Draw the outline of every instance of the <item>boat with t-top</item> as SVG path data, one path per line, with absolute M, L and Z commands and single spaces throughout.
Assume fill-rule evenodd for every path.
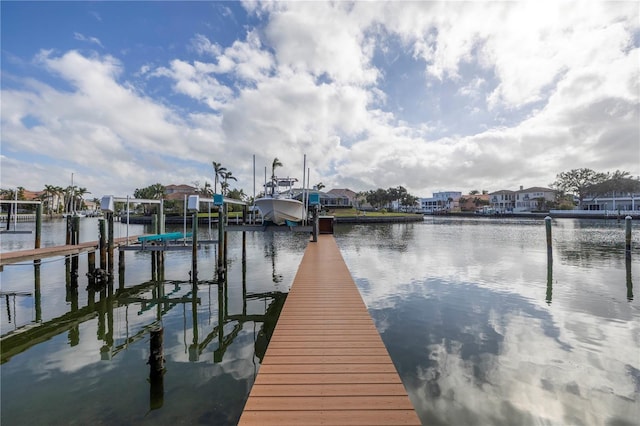
M 265 196 L 255 200 L 255 204 L 260 211 L 264 222 L 271 222 L 277 225 L 283 225 L 289 223 L 297 223 L 303 220 L 304 216 L 304 203 L 291 197 L 293 185 L 298 180 L 294 178 L 280 178 L 273 176 L 270 182 L 265 183 Z

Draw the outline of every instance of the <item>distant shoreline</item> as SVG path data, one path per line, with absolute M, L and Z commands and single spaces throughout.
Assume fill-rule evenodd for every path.
M 605 219 L 622 220 L 626 217 L 628 212 L 622 212 L 619 216 L 617 212 L 589 213 L 577 213 L 581 210 L 577 210 L 574 212 L 564 212 L 560 213 L 556 212 L 543 212 L 503 213 L 490 214 L 462 213 L 447 213 L 427 214 L 424 216 L 438 217 L 442 216 L 449 217 L 466 217 L 489 218 L 534 218 L 543 219 L 548 216 L 555 219 L 558 218 L 583 219 Z M 631 214 L 632 219 L 640 219 L 640 210 Z

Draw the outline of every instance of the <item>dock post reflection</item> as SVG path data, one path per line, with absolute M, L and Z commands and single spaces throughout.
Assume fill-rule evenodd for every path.
M 197 272 L 198 255 L 197 251 L 198 245 L 198 241 L 197 237 L 198 231 L 198 212 L 197 210 L 192 213 L 192 265 L 191 278 L 194 285 L 194 289 L 197 285 L 197 280 L 198 270 Z
M 36 323 L 42 323 L 41 294 L 40 263 L 34 265 L 34 293 L 35 315 L 35 319 Z
M 629 301 L 633 301 L 633 285 L 632 281 L 631 262 L 631 256 L 630 254 L 625 257 L 626 275 L 627 300 Z
M 546 296 L 545 301 L 550 305 L 552 301 L 553 281 L 553 262 L 552 239 L 552 232 L 551 223 L 552 219 L 550 216 L 546 216 L 545 219 L 546 238 L 547 252 L 547 283 Z
M 161 325 L 159 325 L 150 330 L 150 355 L 148 361 L 150 367 L 149 374 L 150 391 L 149 398 L 150 398 L 149 402 L 150 410 L 158 409 L 163 406 L 164 394 L 164 390 L 163 379 L 165 371 L 164 365 L 163 346 L 163 329 Z
M 114 247 L 115 243 L 114 238 L 114 212 L 107 212 L 107 219 L 108 223 L 107 224 L 108 230 L 107 253 L 107 269 L 110 274 L 112 274 L 114 269 Z
M 552 301 L 553 281 L 553 261 L 551 253 L 548 253 L 547 260 L 547 281 L 546 298 L 546 302 L 550 305 Z

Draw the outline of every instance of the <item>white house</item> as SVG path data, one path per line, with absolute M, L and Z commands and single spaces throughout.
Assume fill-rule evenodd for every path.
M 516 197 L 516 192 L 509 190 L 500 190 L 489 194 L 490 197 L 489 200 L 491 208 L 498 212 L 504 213 L 505 212 L 511 212 L 515 209 Z
M 545 209 L 544 203 L 556 201 L 556 191 L 552 189 L 543 187 L 533 187 L 525 189 L 521 186 L 519 190 L 515 192 L 515 205 L 514 212 L 528 212 Z
M 583 205 L 579 207 L 584 210 L 594 210 L 631 211 L 640 210 L 640 180 L 632 179 L 624 179 L 621 186 L 623 188 L 619 190 L 613 190 L 607 191 L 607 185 L 611 186 L 611 182 L 606 182 L 593 186 L 593 190 L 585 195 L 583 201 Z
M 449 211 L 453 210 L 456 204 L 462 195 L 462 193 L 457 191 L 446 191 L 442 192 L 437 192 L 432 194 L 433 196 L 429 198 L 419 198 L 420 209 L 423 214 L 427 214 L 431 213 Z

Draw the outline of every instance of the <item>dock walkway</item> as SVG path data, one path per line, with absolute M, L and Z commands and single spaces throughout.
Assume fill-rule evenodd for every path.
M 58 256 L 72 255 L 86 252 L 95 251 L 99 248 L 99 242 L 97 241 L 79 243 L 76 245 L 69 245 L 53 246 L 9 252 L 0 253 L 0 267 L 15 263 Z M 129 238 L 125 237 L 114 239 L 114 247 L 137 241 L 138 236 L 130 236 Z
M 362 425 L 403 424 L 420 425 L 419 420 L 396 370 L 378 333 L 332 235 L 320 235 L 317 243 L 309 243 L 282 311 L 240 421 L 239 425 Z

